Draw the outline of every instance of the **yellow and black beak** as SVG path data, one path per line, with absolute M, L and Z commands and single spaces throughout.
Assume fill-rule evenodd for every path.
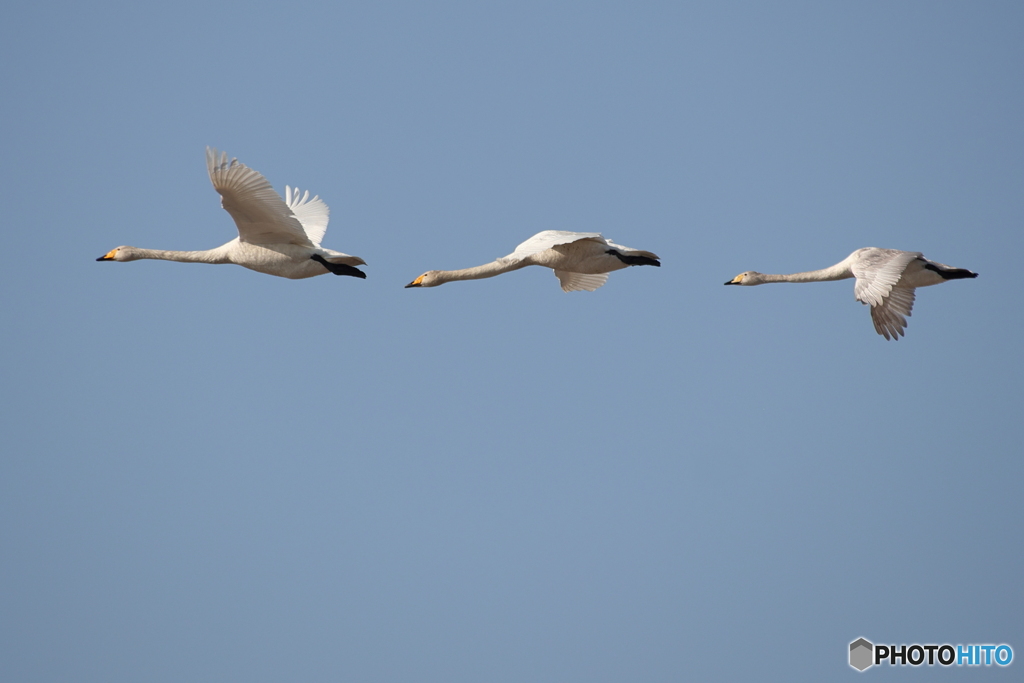
M 724 283 L 726 285 L 737 285 L 741 284 L 740 277 L 738 276 L 736 277 L 731 280 Z
M 96 261 L 104 261 L 113 260 L 118 250 L 119 249 L 114 249 L 109 252 L 103 256 L 96 259 Z
M 418 277 L 413 281 L 404 287 L 407 288 L 422 287 L 422 281 L 424 276 L 422 275 Z

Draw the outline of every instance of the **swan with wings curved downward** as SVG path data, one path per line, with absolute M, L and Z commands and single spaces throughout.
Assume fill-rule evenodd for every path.
M 978 273 L 925 259 L 921 253 L 871 247 L 859 249 L 837 264 L 820 270 L 781 275 L 746 271 L 724 284 L 749 286 L 778 282 L 816 282 L 856 278 L 854 291 L 856 300 L 871 306 L 871 316 L 876 332 L 889 340 L 896 340 L 903 335 L 915 300 L 915 288 L 929 286 L 956 279 L 976 278 Z

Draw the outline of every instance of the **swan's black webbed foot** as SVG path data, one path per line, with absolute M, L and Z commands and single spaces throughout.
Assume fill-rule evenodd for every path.
M 968 270 L 959 268 L 943 269 L 936 266 L 931 263 L 926 262 L 923 268 L 931 270 L 939 274 L 945 280 L 956 279 L 977 278 L 978 274 Z
M 344 264 L 337 264 L 328 261 L 318 254 L 314 254 L 309 258 L 320 263 L 332 273 L 336 275 L 342 275 L 355 277 L 365 279 L 366 277 L 365 273 L 357 268 Z
M 660 267 L 660 263 L 657 259 L 653 259 L 645 256 L 632 256 L 624 255 L 614 249 L 610 249 L 605 252 L 616 257 L 622 262 L 632 266 L 635 265 L 644 265 Z

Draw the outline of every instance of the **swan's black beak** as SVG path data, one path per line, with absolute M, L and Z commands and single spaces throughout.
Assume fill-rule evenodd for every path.
M 96 259 L 96 261 L 103 261 L 112 260 L 112 258 L 106 255 Z
M 421 287 L 423 286 L 414 281 L 412 283 L 405 285 L 404 289 L 405 288 L 416 288 Z
M 728 285 L 739 285 L 740 283 L 734 280 L 732 280 L 725 283 L 723 284 Z

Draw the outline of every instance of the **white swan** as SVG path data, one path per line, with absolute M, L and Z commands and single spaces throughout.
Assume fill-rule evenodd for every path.
M 330 210 L 322 200 L 286 186 L 285 199 L 280 197 L 263 175 L 234 159 L 228 163 L 226 154 L 207 147 L 206 153 L 208 170 L 213 186 L 222 198 L 222 206 L 234 219 L 239 233 L 238 237 L 217 248 L 201 251 L 168 251 L 119 246 L 96 261 L 128 261 L 148 259 L 221 264 L 236 264 L 263 273 L 293 279 L 307 278 L 328 273 L 365 278 L 365 274 L 354 266 L 365 264 L 363 259 L 321 247 L 320 243 L 326 231 Z
M 518 246 L 513 253 L 484 265 L 460 270 L 431 270 L 418 277 L 405 287 L 434 287 L 450 281 L 487 278 L 532 265 L 551 267 L 565 292 L 584 290 L 593 291 L 605 284 L 609 272 L 635 265 L 660 266 L 659 257 L 648 251 L 637 250 L 615 244 L 598 233 L 586 233 L 550 230 L 538 233 Z
M 879 248 L 861 248 L 837 264 L 821 270 L 784 275 L 763 274 L 755 271 L 744 272 L 724 284 L 749 286 L 777 282 L 816 282 L 855 278 L 855 299 L 871 306 L 871 316 L 876 332 L 889 340 L 901 337 L 907 324 L 905 316 L 910 316 L 915 298 L 915 288 L 939 284 L 951 279 L 976 278 L 977 273 L 928 260 L 921 253 Z

